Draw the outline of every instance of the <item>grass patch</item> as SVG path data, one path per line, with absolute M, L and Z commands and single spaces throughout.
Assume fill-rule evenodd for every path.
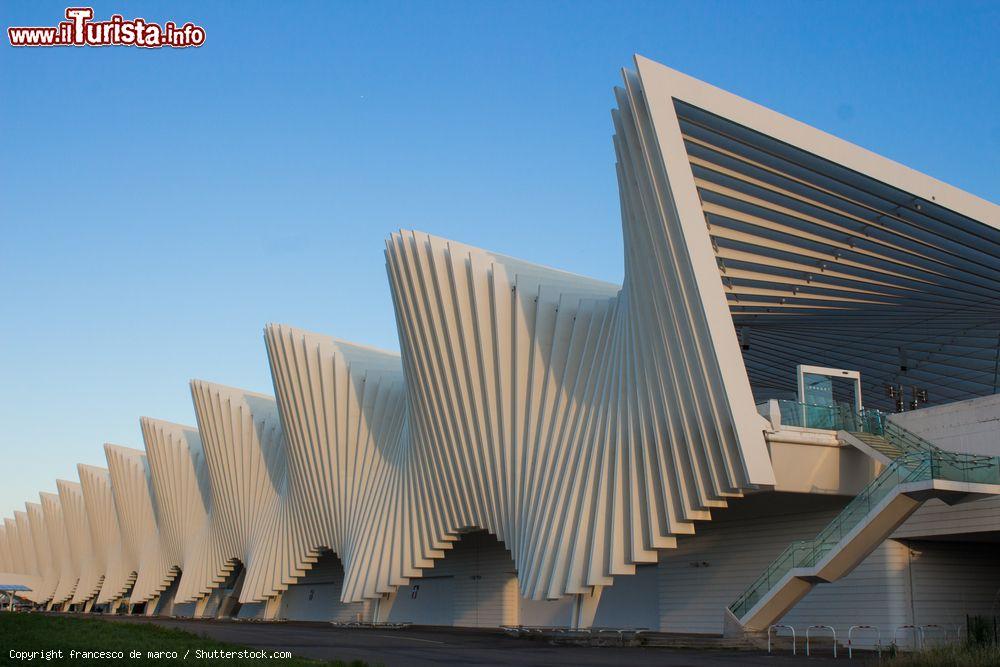
M 960 644 L 933 648 L 911 653 L 902 653 L 886 662 L 891 667 L 995 667 L 1000 664 L 1000 646 L 988 645 Z
M 259 667 L 264 664 L 285 667 L 367 667 L 360 661 L 350 663 L 317 661 L 300 658 L 271 658 L 272 651 L 267 650 L 268 658 L 259 656 L 260 649 L 254 649 L 208 639 L 189 632 L 145 623 L 114 622 L 90 618 L 77 618 L 36 614 L 1 612 L 0 620 L 0 665 L 51 664 L 86 664 L 99 665 L 119 663 L 133 665 L 255 665 Z M 196 658 L 198 651 L 255 651 L 258 657 Z M 12 656 L 10 651 L 61 651 L 63 657 L 46 659 L 38 654 L 29 664 L 27 656 Z M 121 656 L 88 656 L 72 655 L 70 651 L 89 652 L 121 652 Z M 130 657 L 130 651 L 141 651 L 142 657 L 138 659 Z

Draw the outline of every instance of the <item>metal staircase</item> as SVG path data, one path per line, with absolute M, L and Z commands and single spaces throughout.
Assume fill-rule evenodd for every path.
M 926 500 L 936 497 L 953 504 L 1000 494 L 1000 458 L 948 452 L 884 419 L 863 420 L 866 430 L 841 430 L 838 436 L 886 465 L 882 472 L 845 507 L 837 517 L 814 538 L 791 543 L 728 608 L 727 614 L 746 631 L 761 631 L 777 621 L 818 583 L 835 581 L 852 571 Z

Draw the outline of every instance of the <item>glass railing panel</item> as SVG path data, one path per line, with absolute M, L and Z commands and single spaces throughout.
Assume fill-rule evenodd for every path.
M 778 400 L 782 426 L 792 426 L 796 427 L 835 430 L 839 419 L 838 409 L 834 406 L 806 404 L 788 400 Z
M 792 400 L 778 399 L 778 403 L 782 425 L 787 426 L 832 430 L 860 431 L 882 435 L 887 421 L 887 414 L 877 410 L 864 410 L 859 413 L 847 404 L 829 405 L 820 405 L 801 403 Z M 767 417 L 767 403 L 757 404 L 758 412 Z
M 979 455 L 961 454 L 947 452 L 937 452 L 934 457 L 934 478 L 952 481 L 985 484 L 995 484 L 1000 483 L 1000 458 Z

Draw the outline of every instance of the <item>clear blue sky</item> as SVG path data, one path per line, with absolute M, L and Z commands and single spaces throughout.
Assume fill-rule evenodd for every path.
M 619 71 L 636 51 L 989 199 L 1000 201 L 1000 7 L 999 3 L 763 2 L 406 2 L 99 2 L 93 4 L 98 20 L 117 12 L 158 22 L 192 20 L 208 30 L 205 47 L 180 51 L 125 48 L 21 49 L 0 45 L 0 369 L 0 514 L 7 515 L 60 477 L 76 479 L 75 462 L 105 465 L 101 445 L 108 441 L 140 448 L 139 415 L 195 423 L 186 381 L 194 377 L 271 392 L 261 328 L 268 321 L 283 322 L 386 348 L 398 348 L 382 256 L 383 238 L 397 228 L 413 228 L 607 280 L 620 281 L 622 259 L 610 116 Z M 66 3 L 3 0 L 2 25 L 56 25 Z

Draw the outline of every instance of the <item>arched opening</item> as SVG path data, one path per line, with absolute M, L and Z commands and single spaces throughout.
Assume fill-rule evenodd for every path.
M 190 616 L 193 614 L 194 604 L 175 604 L 175 599 L 178 587 L 182 574 L 180 569 L 176 567 L 172 569 L 168 586 L 159 595 L 156 602 L 156 608 L 154 613 L 158 615 L 169 616 L 173 615 L 180 616 Z
M 443 558 L 436 561 L 433 569 L 425 571 L 422 577 L 412 579 L 409 584 L 398 589 L 387 619 L 391 622 L 410 622 L 414 624 L 473 627 L 495 627 L 517 623 L 519 599 L 516 574 L 511 556 L 502 543 L 489 533 L 482 530 L 473 530 L 462 534 Z
M 336 621 L 341 622 L 365 620 L 366 607 L 365 603 L 342 603 L 341 598 L 344 576 L 343 566 L 338 556 L 332 551 L 324 549 L 316 563 L 301 577 L 283 593 L 279 615 L 281 619 L 311 621 Z
M 487 531 L 475 529 L 462 533 L 451 549 L 430 569 L 397 590 L 388 613 L 381 620 L 428 625 L 471 627 L 498 627 L 508 625 L 544 627 L 574 627 L 580 596 L 567 595 L 555 600 L 524 599 L 520 596 L 515 565 L 505 546 Z M 638 566 L 635 575 L 615 577 L 615 585 L 603 589 L 597 603 L 593 625 L 615 627 L 656 627 L 658 605 L 657 566 Z
M 245 574 L 242 562 L 237 559 L 233 559 L 226 565 L 230 568 L 223 583 L 212 589 L 206 598 L 202 598 L 195 606 L 195 615 L 204 618 L 230 618 L 235 617 L 239 614 L 241 607 L 239 596 Z
M 133 604 L 131 599 L 138 573 L 132 570 L 127 579 L 127 585 L 125 590 L 120 599 L 119 613 L 127 615 L 142 615 L 145 611 L 145 603 L 139 603 Z

